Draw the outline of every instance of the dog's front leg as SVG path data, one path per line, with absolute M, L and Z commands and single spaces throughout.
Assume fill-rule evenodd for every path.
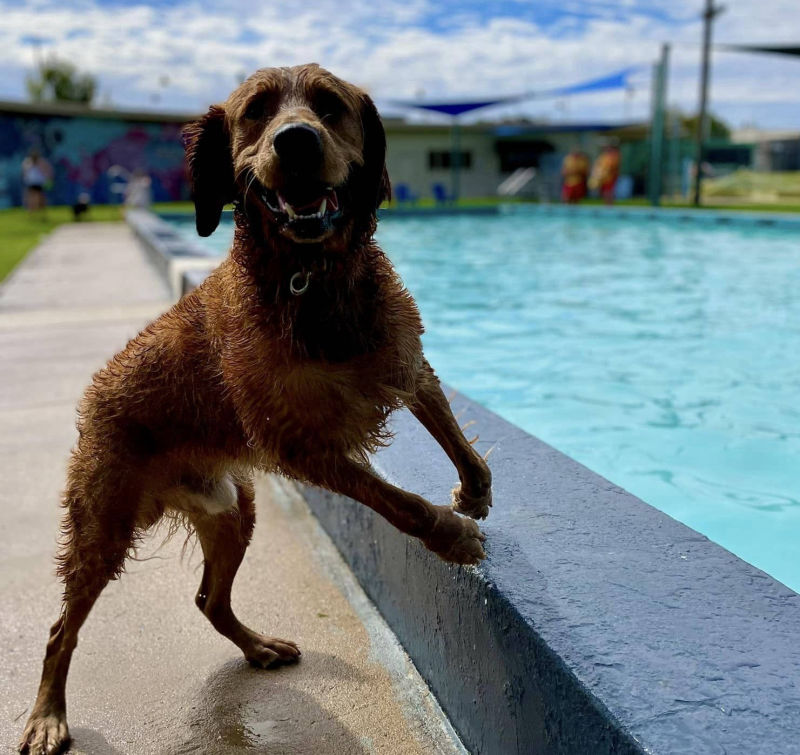
M 487 464 L 466 439 L 453 415 L 438 379 L 427 361 L 423 360 L 423 365 L 419 378 L 414 401 L 409 404 L 410 409 L 441 446 L 456 467 L 459 475 L 460 483 L 453 491 L 453 505 L 457 511 L 477 519 L 486 518 L 492 505 L 491 484 L 491 473 Z
M 339 459 L 331 465 L 322 464 L 316 473 L 309 475 L 307 470 L 293 476 L 347 496 L 369 506 L 402 532 L 419 538 L 425 546 L 446 561 L 462 564 L 475 564 L 486 557 L 482 544 L 485 538 L 474 522 L 455 513 L 451 506 L 435 506 L 420 496 L 395 487 L 379 477 L 372 469 L 349 459 Z

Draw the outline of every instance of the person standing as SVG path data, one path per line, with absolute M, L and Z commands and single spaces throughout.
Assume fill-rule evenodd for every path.
M 590 166 L 588 156 L 577 148 L 570 151 L 565 157 L 562 164 L 562 201 L 566 203 L 577 203 L 587 195 L 587 183 Z
M 615 190 L 620 170 L 620 151 L 617 141 L 611 141 L 604 148 L 595 161 L 589 183 L 590 188 L 598 190 L 600 195 L 606 204 L 613 204 L 615 197 Z
M 137 168 L 130 177 L 125 192 L 125 206 L 131 208 L 148 209 L 152 202 L 152 182 L 150 177 L 142 168 Z
M 24 189 L 24 204 L 29 212 L 43 212 L 46 206 L 46 200 L 45 189 L 52 179 L 52 169 L 50 165 L 34 147 L 23 161 L 22 166 L 22 178 Z

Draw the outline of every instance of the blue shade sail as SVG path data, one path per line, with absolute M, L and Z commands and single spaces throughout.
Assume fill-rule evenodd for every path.
M 510 104 L 530 99 L 550 97 L 626 88 L 631 74 L 643 68 L 643 66 L 631 66 L 611 74 L 572 85 L 548 90 L 531 91 L 495 99 L 488 99 L 446 102 L 408 101 L 392 101 L 392 105 L 427 110 L 454 117 L 479 109 L 504 104 Z

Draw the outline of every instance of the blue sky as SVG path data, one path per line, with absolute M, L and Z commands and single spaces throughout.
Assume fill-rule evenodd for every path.
M 483 97 L 554 88 L 601 76 L 632 65 L 642 65 L 631 90 L 535 101 L 485 113 L 496 117 L 522 115 L 559 120 L 598 119 L 612 121 L 647 118 L 649 102 L 649 69 L 663 41 L 673 42 L 669 100 L 689 113 L 697 107 L 701 0 L 501 0 L 497 2 L 413 0 L 277 0 L 260 3 L 198 0 L 29 0 L 24 4 L 0 0 L 0 99 L 23 99 L 25 74 L 33 67 L 36 55 L 58 54 L 98 77 L 101 104 L 194 112 L 224 98 L 241 76 L 261 66 L 294 64 L 314 60 L 368 89 L 376 99 Z M 732 124 L 800 130 L 800 59 L 717 52 L 714 56 L 712 108 Z M 715 41 L 776 43 L 800 40 L 799 0 L 729 0 L 715 27 Z

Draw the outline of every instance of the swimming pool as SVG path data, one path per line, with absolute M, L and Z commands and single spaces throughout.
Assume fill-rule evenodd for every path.
M 443 380 L 656 507 L 702 533 L 800 592 L 800 233 L 780 228 L 589 216 L 582 213 L 551 215 L 523 210 L 490 216 L 388 217 L 380 222 L 378 238 L 419 303 L 427 329 L 424 339 L 427 356 Z M 206 241 L 222 252 L 227 246 L 233 230 L 228 224 Z

